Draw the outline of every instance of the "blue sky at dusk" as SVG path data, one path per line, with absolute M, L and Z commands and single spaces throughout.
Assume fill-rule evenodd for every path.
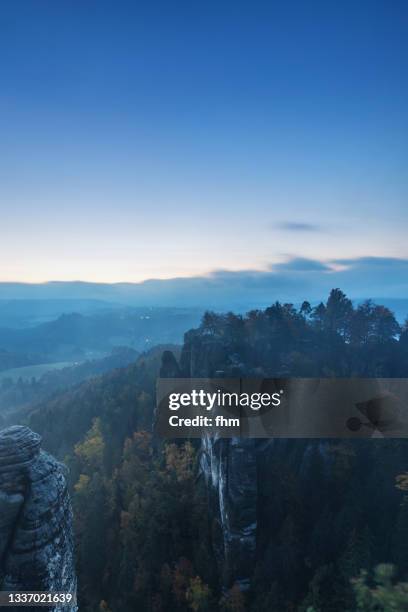
M 408 3 L 402 0 L 261 2 L 82 2 L 5 0 L 0 6 L 0 200 L 1 204 L 0 281 L 84 280 L 113 282 L 202 275 L 215 270 L 268 270 L 288 260 L 323 262 L 340 271 L 351 260 L 370 257 L 408 259 L 408 69 Z

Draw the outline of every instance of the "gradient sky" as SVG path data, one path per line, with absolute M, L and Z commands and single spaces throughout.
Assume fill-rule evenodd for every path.
M 408 259 L 408 4 L 405 0 L 283 1 L 257 2 L 164 2 L 3 0 L 0 9 L 0 200 L 1 210 L 0 281 L 36 281 L 77 279 L 112 282 L 204 274 L 214 269 L 263 270 L 294 256 L 329 262 L 370 256 Z

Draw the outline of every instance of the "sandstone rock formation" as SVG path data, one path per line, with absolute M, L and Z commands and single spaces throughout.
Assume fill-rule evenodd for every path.
M 76 593 L 76 578 L 74 566 L 74 556 L 72 512 L 66 481 L 65 467 L 40 448 L 41 437 L 26 427 L 14 426 L 0 431 L 0 591 L 39 591 Z M 76 606 L 59 604 L 51 609 L 60 611 L 77 610 Z

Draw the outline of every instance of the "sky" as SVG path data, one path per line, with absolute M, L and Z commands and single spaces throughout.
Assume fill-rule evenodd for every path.
M 283 270 L 293 262 L 312 261 L 339 272 L 356 262 L 408 260 L 408 219 L 408 3 L 403 0 L 225 2 L 167 2 L 3 0 L 0 9 L 0 281 L 41 282 L 51 280 L 83 280 L 97 282 L 136 282 L 151 278 L 193 277 L 223 272 Z

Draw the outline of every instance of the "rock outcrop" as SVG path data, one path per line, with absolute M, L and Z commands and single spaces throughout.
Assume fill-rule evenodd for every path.
M 252 439 L 220 439 L 204 436 L 202 440 L 202 449 L 200 466 L 208 487 L 210 504 L 210 512 L 217 529 L 213 530 L 213 545 L 222 582 L 227 588 L 236 582 L 243 591 L 249 588 L 251 576 L 254 568 L 256 551 L 258 482 L 257 475 L 257 441 Z
M 243 590 L 248 590 L 256 559 L 257 521 L 258 478 L 257 470 L 258 442 L 253 439 L 233 439 L 214 438 L 204 435 L 202 439 L 200 466 L 208 487 L 210 505 L 209 510 L 213 526 L 213 546 L 223 587 L 230 588 L 235 582 Z M 192 331 L 185 335 L 187 339 L 184 345 L 179 368 L 174 356 L 168 351 L 163 356 L 160 377 L 167 378 L 185 377 L 192 378 L 223 377 L 227 374 L 216 366 L 227 361 L 227 350 L 209 338 L 203 342 L 201 337 L 196 337 Z M 242 374 L 235 362 L 228 372 L 229 377 Z
M 0 590 L 5 591 L 39 591 L 76 593 L 76 577 L 74 565 L 73 524 L 71 506 L 67 488 L 65 467 L 40 448 L 41 437 L 26 427 L 14 426 L 0 431 Z M 61 611 L 76 610 L 76 606 L 59 604 L 51 609 Z

